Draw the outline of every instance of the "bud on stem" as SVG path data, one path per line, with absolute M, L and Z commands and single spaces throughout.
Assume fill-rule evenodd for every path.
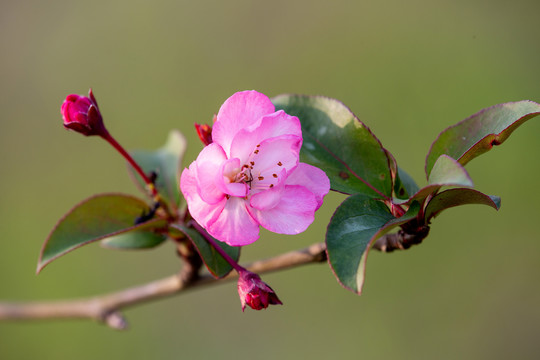
M 190 225 L 194 227 L 219 254 L 236 270 L 239 276 L 238 283 L 238 290 L 243 312 L 248 304 L 252 309 L 257 310 L 265 309 L 270 305 L 282 305 L 282 303 L 277 296 L 272 288 L 262 281 L 259 275 L 249 271 L 240 265 L 226 253 L 206 231 L 196 221 L 191 221 Z

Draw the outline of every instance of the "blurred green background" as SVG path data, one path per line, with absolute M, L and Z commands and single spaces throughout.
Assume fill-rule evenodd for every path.
M 441 130 L 489 105 L 525 99 L 540 101 L 540 4 L 537 0 L 377 1 L 237 1 L 71 1 L 3 0 L 0 5 L 0 163 L 2 174 L 0 178 L 0 300 L 33 300 L 84 297 L 128 287 L 172 274 L 180 268 L 171 243 L 149 252 L 115 252 L 93 244 L 55 262 L 37 277 L 34 273 L 40 246 L 58 218 L 77 202 L 97 192 L 137 192 L 126 175 L 124 161 L 102 142 L 63 130 L 59 108 L 67 93 L 85 94 L 92 86 L 110 130 L 126 148 L 156 149 L 164 142 L 170 128 L 179 128 L 190 141 L 185 164 L 193 160 L 201 148 L 192 126 L 194 122 L 209 122 L 224 100 L 238 90 L 255 89 L 272 96 L 282 93 L 319 94 L 338 98 L 351 108 L 372 130 L 420 185 L 424 184 L 423 161 L 430 144 Z M 121 333 L 88 321 L 0 323 L 0 359 L 239 359 L 350 359 L 458 359 L 537 359 L 540 354 L 540 238 L 537 232 L 540 122 L 535 118 L 516 131 L 505 144 L 466 166 L 479 190 L 502 197 L 502 208 L 498 213 L 487 207 L 471 206 L 448 210 L 434 221 L 431 233 L 422 245 L 397 254 L 371 253 L 363 296 L 359 297 L 339 287 L 326 263 L 262 276 L 278 293 L 285 306 L 242 313 L 234 282 L 204 289 L 126 310 L 131 329 Z M 299 248 L 323 239 L 326 223 L 343 197 L 332 193 L 316 218 L 316 222 L 303 236 L 287 237 L 264 232 L 260 241 L 242 251 L 245 262 Z

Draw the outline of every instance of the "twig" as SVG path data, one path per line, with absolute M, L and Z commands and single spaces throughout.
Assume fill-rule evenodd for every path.
M 0 320 L 10 320 L 61 319 L 91 319 L 104 323 L 113 329 L 123 329 L 127 328 L 127 322 L 120 312 L 123 309 L 143 303 L 174 295 L 178 295 L 189 289 L 205 285 L 212 285 L 225 281 L 229 281 L 237 278 L 237 273 L 232 273 L 222 279 L 215 279 L 210 275 L 196 276 L 196 269 L 186 263 L 181 273 L 143 285 L 95 297 L 82 299 L 47 302 L 7 303 L 0 303 Z M 306 264 L 326 261 L 325 243 L 316 243 L 304 249 L 293 251 L 264 260 L 257 261 L 246 266 L 248 270 L 258 273 L 263 273 L 281 270 Z

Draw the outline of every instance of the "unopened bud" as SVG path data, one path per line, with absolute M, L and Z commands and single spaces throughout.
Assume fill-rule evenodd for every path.
M 75 94 L 68 95 L 61 108 L 61 111 L 63 118 L 65 128 L 78 132 L 86 136 L 97 135 L 103 136 L 107 133 L 98 106 L 91 89 L 90 88 L 88 97 Z
M 243 311 L 247 305 L 256 310 L 264 309 L 271 305 L 281 305 L 282 303 L 277 296 L 271 287 L 264 283 L 257 274 L 245 270 L 240 272 L 239 271 L 238 289 Z
M 205 146 L 210 144 L 213 142 L 212 137 L 212 127 L 209 125 L 205 124 L 201 125 L 196 123 L 194 125 L 196 129 L 198 136 Z

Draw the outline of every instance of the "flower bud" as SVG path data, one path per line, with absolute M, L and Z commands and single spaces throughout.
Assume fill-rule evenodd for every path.
M 203 143 L 206 146 L 212 143 L 213 142 L 212 137 L 212 127 L 209 125 L 205 124 L 201 125 L 196 123 L 194 125 L 196 129 L 196 131 L 200 139 Z
M 270 305 L 281 305 L 282 303 L 273 290 L 265 283 L 261 279 L 257 274 L 245 270 L 240 272 L 239 271 L 238 289 L 243 311 L 247 305 L 256 310 L 260 310 L 266 308 Z
M 82 96 L 75 94 L 68 95 L 61 108 L 61 111 L 63 118 L 65 128 L 78 132 L 86 136 L 97 135 L 103 136 L 107 133 L 98 106 L 91 89 L 90 88 L 88 97 Z

